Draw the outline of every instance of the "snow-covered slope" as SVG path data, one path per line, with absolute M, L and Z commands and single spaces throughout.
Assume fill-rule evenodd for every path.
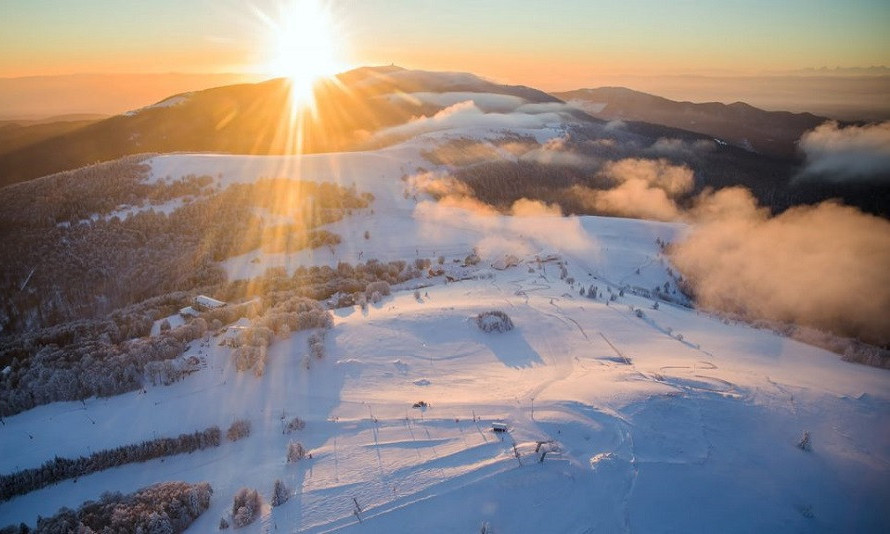
M 183 93 L 183 94 L 172 96 L 156 103 L 145 107 L 125 112 L 123 115 L 128 116 L 134 116 L 145 110 L 152 109 L 157 109 L 171 107 L 179 105 L 187 101 L 191 94 L 192 93 Z
M 291 499 L 241 531 L 304 531 L 429 532 L 478 531 L 484 523 L 495 532 L 615 532 L 882 531 L 890 526 L 890 373 L 843 362 L 837 355 L 741 324 L 730 324 L 694 310 L 645 298 L 642 291 L 673 283 L 657 242 L 678 239 L 684 225 L 611 218 L 483 215 L 407 195 L 402 177 L 430 164 L 419 156 L 429 137 L 375 152 L 286 157 L 167 155 L 150 160 L 154 178 L 207 174 L 224 184 L 271 176 L 335 182 L 375 194 L 372 210 L 329 226 L 344 239 L 341 245 L 288 255 L 248 254 L 225 263 L 232 277 L 251 277 L 269 267 L 444 256 L 444 267 L 468 279 L 450 283 L 442 276 L 413 281 L 375 305 L 333 310 L 335 325 L 326 338 L 326 358 L 304 369 L 308 332 L 274 341 L 264 377 L 235 372 L 230 350 L 213 337 L 192 344 L 186 355 L 200 359 L 202 369 L 176 384 L 109 398 L 43 406 L 4 420 L 0 432 L 0 474 L 37 466 L 55 456 L 70 457 L 156 437 L 175 435 L 247 418 L 254 429 L 248 438 L 199 452 L 115 468 L 51 486 L 0 504 L 0 524 L 34 521 L 112 490 L 126 492 L 163 480 L 209 481 L 215 491 L 211 505 L 189 532 L 214 532 L 240 487 L 255 487 L 270 501 L 274 479 L 282 479 L 292 491 Z M 501 309 L 516 327 L 505 333 L 482 333 L 473 319 L 479 312 Z M 284 454 L 290 440 L 302 441 L 313 457 L 289 465 Z M 484 262 L 469 270 L 456 267 L 476 247 Z M 305 429 L 285 436 L 284 423 L 296 415 L 307 422 Z M 520 262 L 503 270 L 491 267 L 513 254 Z M 804 431 L 810 433 L 811 451 L 797 447 Z M 591 286 L 598 288 L 598 300 L 579 295 Z M 492 422 L 504 422 L 507 433 L 492 432 Z

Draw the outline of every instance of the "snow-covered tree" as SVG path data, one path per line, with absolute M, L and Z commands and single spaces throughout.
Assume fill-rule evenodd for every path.
M 306 457 L 307 452 L 303 446 L 300 442 L 289 442 L 287 450 L 287 463 L 293 463 L 297 462 L 301 460 Z
M 514 327 L 513 323 L 507 314 L 499 310 L 493 310 L 480 313 L 475 319 L 479 328 L 485 332 L 505 332 L 513 329 Z
M 294 417 L 289 421 L 285 427 L 284 432 L 285 434 L 289 434 L 296 431 L 302 430 L 306 425 L 305 421 L 298 417 Z
M 272 496 L 271 500 L 271 504 L 274 508 L 283 504 L 288 500 L 290 495 L 290 491 L 287 487 L 280 479 L 276 479 L 274 484 Z
M 251 523 L 255 520 L 261 509 L 261 499 L 256 489 L 241 488 L 235 496 L 233 500 L 232 514 L 233 518 L 233 523 L 235 527 L 243 527 Z
M 230 441 L 236 441 L 241 439 L 250 435 L 251 425 L 249 421 L 245 419 L 238 419 L 231 424 L 226 435 Z

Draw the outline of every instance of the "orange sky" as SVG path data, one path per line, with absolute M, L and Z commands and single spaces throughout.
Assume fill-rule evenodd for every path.
M 454 0 L 446 3 L 428 0 L 325 1 L 334 22 L 339 60 L 346 66 L 395 63 L 406 67 L 474 72 L 509 83 L 522 83 L 552 90 L 581 87 L 600 74 L 658 75 L 692 73 L 750 74 L 815 67 L 890 65 L 890 4 L 884 0 L 845 2 L 838 0 L 733 1 L 665 2 L 653 0 L 606 1 Z M 286 11 L 282 7 L 302 0 L 258 0 L 249 6 L 243 2 L 208 0 L 160 0 L 153 2 L 121 2 L 114 0 L 31 0 L 27 2 L 0 0 L 0 77 L 87 72 L 256 72 L 269 62 L 274 39 L 268 23 Z

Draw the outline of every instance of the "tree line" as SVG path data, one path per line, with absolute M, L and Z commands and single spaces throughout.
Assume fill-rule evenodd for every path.
M 0 475 L 0 502 L 31 492 L 64 480 L 79 477 L 126 464 L 143 462 L 154 459 L 219 446 L 221 442 L 221 431 L 216 425 L 203 430 L 188 434 L 182 434 L 174 438 L 160 438 L 95 452 L 86 457 L 70 458 L 61 458 L 57 456 L 39 467 L 27 469 L 5 475 Z
M 32 531 L 24 524 L 9 526 L 0 530 L 0 534 L 66 534 L 76 532 L 80 534 L 182 533 L 210 506 L 210 500 L 213 490 L 209 483 L 203 482 L 193 484 L 177 481 L 155 484 L 126 495 L 116 492 L 106 492 L 96 501 L 87 501 L 76 510 L 64 507 L 51 517 L 38 519 L 36 528 Z

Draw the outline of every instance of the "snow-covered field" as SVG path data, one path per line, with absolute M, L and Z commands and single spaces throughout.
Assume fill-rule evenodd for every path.
M 56 456 L 71 457 L 156 437 L 171 436 L 247 418 L 254 429 L 248 438 L 203 451 L 120 467 L 60 483 L 0 504 L 0 525 L 34 521 L 112 490 L 126 492 L 164 480 L 209 481 L 214 491 L 211 508 L 194 523 L 189 532 L 211 532 L 230 511 L 234 493 L 243 486 L 259 489 L 268 504 L 275 479 L 285 481 L 293 496 L 242 531 L 471 532 L 486 524 L 495 532 L 665 532 L 886 531 L 890 526 L 890 372 L 843 362 L 837 355 L 741 324 L 730 324 L 694 310 L 626 293 L 612 302 L 579 296 L 579 288 L 595 285 L 604 296 L 624 285 L 650 289 L 672 280 L 656 242 L 681 238 L 684 225 L 599 217 L 485 216 L 406 195 L 402 177 L 430 164 L 420 157 L 421 140 L 376 152 L 284 157 L 169 155 L 151 159 L 154 177 L 208 174 L 226 183 L 272 176 L 335 182 L 375 194 L 372 209 L 328 226 L 344 238 L 340 246 L 288 255 L 243 255 L 224 264 L 231 277 L 250 277 L 270 267 L 443 256 L 449 267 L 476 248 L 483 259 L 469 280 L 447 283 L 443 277 L 419 280 L 363 311 L 358 307 L 333 310 L 335 325 L 326 338 L 326 357 L 307 370 L 300 364 L 307 351 L 307 331 L 274 341 L 263 378 L 235 371 L 228 349 L 215 337 L 193 343 L 186 356 L 198 356 L 202 369 L 180 382 L 115 397 L 43 406 L 4 420 L 0 430 L 0 473 L 36 466 Z M 507 333 L 484 333 L 475 325 L 475 315 L 488 309 L 505 311 L 516 327 Z M 289 465 L 284 454 L 290 440 L 302 441 L 313 457 Z M 284 423 L 297 415 L 307 422 L 305 429 L 285 436 Z M 521 263 L 500 271 L 490 266 L 509 252 Z M 811 451 L 796 446 L 806 431 L 811 436 Z M 492 422 L 505 422 L 509 432 L 493 433 Z M 568 284 L 553 256 L 567 263 Z

